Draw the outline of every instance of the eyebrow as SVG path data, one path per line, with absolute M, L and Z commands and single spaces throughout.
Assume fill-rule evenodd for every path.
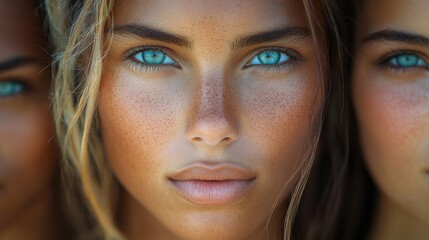
M 361 43 L 383 42 L 399 42 L 425 46 L 429 44 L 429 38 L 425 36 L 408 32 L 396 30 L 389 29 L 385 29 L 385 30 L 380 31 L 370 34 L 363 39 Z
M 236 38 L 231 44 L 231 49 L 237 49 L 252 45 L 268 42 L 278 41 L 284 39 L 299 40 L 311 38 L 308 28 L 296 27 L 288 27 L 286 28 L 278 29 L 254 34 L 247 36 L 241 36 Z M 125 36 L 129 35 L 146 39 L 151 39 L 173 44 L 181 47 L 192 48 L 192 42 L 184 36 L 170 33 L 157 29 L 143 25 L 135 24 L 126 24 L 124 25 L 115 26 L 107 31 L 113 31 L 114 34 Z
M 0 62 L 0 72 L 3 72 L 20 67 L 24 65 L 35 63 L 37 62 L 35 59 L 27 57 L 16 57 L 3 61 L 4 62 Z
M 268 42 L 272 42 L 284 39 L 299 40 L 310 39 L 310 34 L 308 28 L 294 27 L 290 27 L 288 28 L 278 29 L 264 32 L 251 35 L 247 36 L 238 37 L 231 45 L 231 49 L 237 49 L 245 47 L 251 45 L 259 44 Z
M 122 35 L 126 36 L 129 35 L 138 37 L 143 38 L 156 40 L 174 44 L 182 47 L 191 48 L 191 42 L 186 38 L 182 36 L 165 32 L 157 29 L 142 25 L 134 24 L 125 24 L 127 25 L 114 26 L 113 29 L 109 30 L 114 32 L 114 34 Z

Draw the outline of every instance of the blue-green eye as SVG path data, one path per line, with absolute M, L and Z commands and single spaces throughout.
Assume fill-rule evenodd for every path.
M 283 52 L 275 50 L 267 50 L 259 53 L 250 60 L 249 65 L 278 65 L 287 62 L 290 58 L 290 56 Z
M 0 82 L 0 97 L 6 97 L 21 93 L 24 89 L 24 85 L 22 83 L 10 81 L 3 81 L 5 82 Z
M 427 64 L 424 59 L 414 54 L 408 53 L 402 53 L 404 54 L 399 54 L 394 56 L 389 59 L 388 58 L 388 63 L 392 66 L 398 68 L 409 68 L 426 66 Z
M 133 56 L 135 60 L 144 64 L 149 65 L 175 65 L 176 63 L 175 61 L 164 52 L 160 50 L 154 49 L 148 49 L 140 51 Z

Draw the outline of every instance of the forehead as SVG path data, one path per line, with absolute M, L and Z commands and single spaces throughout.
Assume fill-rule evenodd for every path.
M 36 5 L 34 0 L 16 0 L 12 1 L 6 0 L 0 0 L 0 61 L 4 59 L 18 55 L 44 55 L 42 48 L 45 48 L 46 44 L 46 39 L 43 33 L 42 26 L 42 21 L 36 13 Z
M 358 29 L 361 35 L 364 34 L 383 30 L 387 28 L 401 30 L 405 30 L 408 32 L 412 32 L 429 35 L 429 1 L 423 0 L 365 0 L 358 12 Z
M 235 33 L 250 29 L 255 32 L 287 25 L 302 26 L 306 26 L 305 12 L 301 1 L 295 0 L 186 0 L 123 0 L 121 1 L 116 1 L 113 12 L 115 24 L 131 23 L 141 23 L 154 26 L 179 33 L 188 33 L 197 29 L 201 31 L 207 30 L 212 31 L 218 31 L 219 34 Z

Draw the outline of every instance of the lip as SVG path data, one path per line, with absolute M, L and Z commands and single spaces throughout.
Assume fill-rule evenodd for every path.
M 225 205 L 233 203 L 243 197 L 251 188 L 256 178 L 256 174 L 249 170 L 233 164 L 226 163 L 218 164 L 200 162 L 189 166 L 171 175 L 168 179 L 175 189 L 179 192 L 182 197 L 191 202 L 198 205 Z

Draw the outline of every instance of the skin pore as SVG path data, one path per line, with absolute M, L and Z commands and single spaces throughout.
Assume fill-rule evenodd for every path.
M 47 67 L 49 60 L 49 54 L 45 51 L 47 44 L 47 40 L 42 31 L 42 20 L 35 15 L 36 3 L 30 0 L 10 1 L 0 0 L 0 149 L 0 239 L 62 239 L 61 232 L 60 210 L 56 200 L 54 180 L 57 167 L 57 152 L 55 143 L 52 139 L 53 133 L 52 116 L 49 108 L 50 102 L 48 96 L 50 88 L 50 71 Z
M 113 37 L 105 60 L 99 95 L 98 110 L 106 157 L 115 176 L 124 188 L 121 195 L 117 219 L 122 232 L 130 239 L 138 239 L 143 235 L 148 239 L 265 239 L 282 238 L 283 216 L 287 205 L 286 200 L 296 182 L 294 177 L 314 135 L 311 117 L 319 112 L 321 103 L 316 101 L 318 81 L 316 54 L 305 17 L 304 9 L 300 1 L 201 1 L 130 0 L 115 2 L 113 12 L 114 26 L 109 32 Z M 205 179 L 197 184 L 201 192 L 182 193 L 178 186 L 184 170 L 198 168 L 197 181 L 205 170 L 217 178 L 216 174 L 227 175 L 236 168 L 245 180 L 233 186 L 244 190 L 230 198 L 219 197 L 215 186 L 206 194 L 201 185 L 215 184 Z M 268 221 L 277 200 L 278 204 Z
M 429 14 L 429 1 L 385 0 L 375 1 L 365 1 L 359 10 L 355 51 L 355 64 L 353 78 L 353 98 L 359 125 L 361 143 L 366 164 L 373 179 L 379 189 L 379 193 L 374 222 L 368 239 L 426 239 L 429 235 L 429 209 L 426 204 L 429 199 L 429 65 Z

